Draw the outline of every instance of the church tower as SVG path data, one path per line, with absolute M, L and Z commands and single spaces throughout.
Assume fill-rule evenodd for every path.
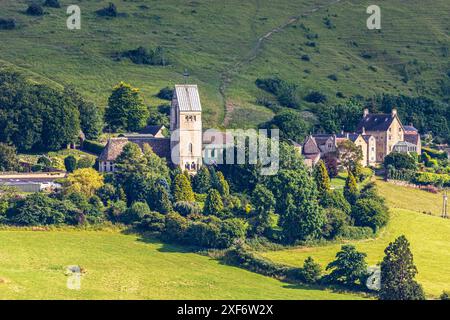
M 183 170 L 187 170 L 191 173 L 195 174 L 202 164 L 202 109 L 197 85 L 189 85 L 175 85 L 171 106 L 170 122 L 172 162 Z

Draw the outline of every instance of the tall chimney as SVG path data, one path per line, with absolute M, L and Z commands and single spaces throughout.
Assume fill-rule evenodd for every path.
M 397 114 L 397 110 L 398 109 L 394 108 L 392 110 L 392 117 L 396 116 Z

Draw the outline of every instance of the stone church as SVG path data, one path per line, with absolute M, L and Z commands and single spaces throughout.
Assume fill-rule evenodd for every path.
M 98 160 L 98 168 L 100 172 L 113 172 L 115 169 L 115 160 L 121 153 L 125 145 L 130 142 L 138 144 L 142 149 L 147 143 L 158 156 L 166 159 L 169 165 L 176 166 L 193 174 L 202 166 L 203 151 L 202 130 L 202 108 L 197 85 L 189 85 L 175 85 L 170 114 L 170 138 L 166 138 L 161 133 L 164 127 L 157 127 L 153 126 L 145 128 L 140 133 L 134 133 L 124 134 L 116 138 L 110 138 L 107 143 Z

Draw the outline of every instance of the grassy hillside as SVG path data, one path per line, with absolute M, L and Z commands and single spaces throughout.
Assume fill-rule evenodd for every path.
M 22 231 L 0 231 L 0 299 L 359 299 L 358 296 L 334 293 L 295 286 L 237 268 L 224 265 L 207 257 L 185 251 L 180 247 L 165 245 L 151 239 L 142 239 L 132 235 L 126 235 L 116 232 L 94 231 L 58 231 L 44 232 Z M 81 290 L 68 290 L 66 286 L 67 278 L 64 274 L 67 265 L 79 265 L 87 271 L 81 278 Z
M 447 16 L 443 12 L 449 12 L 450 4 L 447 0 L 436 0 L 424 10 L 423 0 L 403 1 L 397 0 L 382 2 L 382 31 L 369 31 L 366 27 L 366 8 L 371 1 L 310 0 L 288 1 L 253 0 L 245 1 L 194 0 L 190 1 L 169 0 L 113 1 L 124 16 L 111 19 L 97 17 L 94 12 L 105 6 L 110 0 L 69 1 L 61 0 L 62 9 L 45 8 L 46 14 L 42 17 L 31 17 L 23 14 L 29 0 L 3 0 L 0 4 L 0 17 L 11 17 L 17 20 L 18 26 L 15 30 L 0 30 L 0 66 L 20 69 L 36 79 L 57 85 L 74 84 L 87 97 L 104 107 L 112 86 L 123 79 L 142 89 L 147 103 L 154 106 L 163 102 L 153 96 L 160 88 L 183 81 L 182 73 L 186 67 L 191 75 L 189 81 L 200 84 L 207 126 L 253 126 L 271 117 L 271 111 L 254 103 L 258 92 L 254 84 L 255 78 L 277 75 L 300 86 L 302 96 L 312 89 L 324 92 L 332 103 L 340 100 L 335 96 L 338 91 L 348 96 L 357 94 L 368 96 L 382 92 L 440 96 L 438 81 L 444 78 L 448 68 L 449 42 L 449 29 Z M 159 45 L 168 49 L 171 66 L 159 67 L 134 65 L 128 60 L 114 61 L 113 54 L 141 46 L 154 48 Z M 66 6 L 76 3 L 80 6 L 82 15 L 82 30 L 71 31 L 66 28 Z M 328 79 L 329 74 L 336 74 L 338 81 Z M 302 55 L 309 55 L 310 61 L 301 60 Z M 317 34 L 317 39 L 307 39 Z M 314 108 L 306 104 L 304 108 Z
M 374 265 L 381 261 L 384 255 L 383 251 L 390 242 L 400 235 L 405 235 L 410 242 L 415 262 L 419 272 L 417 279 L 424 287 L 426 294 L 432 297 L 438 297 L 443 290 L 449 290 L 450 278 L 450 220 L 446 220 L 439 217 L 422 214 L 417 212 L 423 210 L 430 211 L 436 214 L 437 208 L 436 202 L 440 197 L 436 195 L 431 195 L 427 192 L 395 186 L 396 190 L 401 191 L 403 199 L 412 199 L 410 204 L 405 204 L 402 200 L 398 201 L 396 194 L 391 193 L 392 186 L 378 180 L 379 190 L 387 199 L 390 206 L 396 204 L 391 211 L 391 220 L 388 226 L 377 239 L 352 242 L 361 251 L 367 253 L 369 264 Z M 320 247 L 306 248 L 300 247 L 282 251 L 265 252 L 261 254 L 274 261 L 291 265 L 301 265 L 306 257 L 311 256 L 324 265 L 332 261 L 341 244 L 335 244 Z M 398 208 L 404 204 L 405 209 Z M 415 204 L 420 206 L 415 208 Z

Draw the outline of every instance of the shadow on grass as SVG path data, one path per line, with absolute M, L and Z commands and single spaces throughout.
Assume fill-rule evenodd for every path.
M 134 235 L 138 236 L 137 241 L 142 242 L 147 244 L 158 245 L 157 251 L 167 253 L 198 253 L 204 249 L 198 247 L 192 246 L 187 246 L 176 244 L 172 244 L 165 241 L 160 238 L 159 233 L 155 232 L 142 232 L 134 228 L 128 228 L 124 230 L 123 229 L 122 234 L 130 235 Z

